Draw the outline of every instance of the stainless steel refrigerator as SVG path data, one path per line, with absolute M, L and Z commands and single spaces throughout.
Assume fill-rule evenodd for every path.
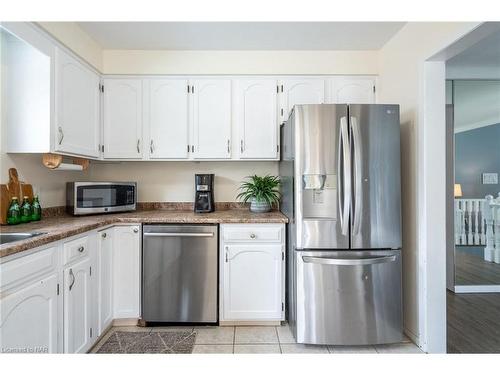
M 335 104 L 316 105 L 295 105 L 288 121 L 281 128 L 282 152 L 280 166 L 282 197 L 282 211 L 290 220 L 287 231 L 288 253 L 288 321 L 298 343 L 344 345 L 380 344 L 401 341 L 402 337 L 400 144 L 399 105 Z

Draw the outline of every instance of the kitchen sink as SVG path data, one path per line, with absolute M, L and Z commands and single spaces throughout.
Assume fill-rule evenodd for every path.
M 27 233 L 0 233 L 0 245 L 3 244 L 18 241 L 27 239 L 41 235 L 46 234 L 46 233 L 41 232 L 37 232 L 29 233 L 25 232 Z

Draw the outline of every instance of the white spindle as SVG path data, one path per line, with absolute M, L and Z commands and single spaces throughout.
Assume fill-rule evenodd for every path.
M 481 245 L 485 245 L 486 241 L 485 230 L 486 229 L 485 224 L 484 211 L 485 205 L 485 201 L 483 200 L 480 201 L 481 220 L 481 237 L 480 235 L 481 240 L 480 241 Z
M 467 226 L 467 244 L 473 244 L 473 224 L 472 220 L 473 216 L 472 214 L 473 208 L 473 201 L 471 200 L 467 200 L 467 214 L 468 219 Z
M 471 203 L 473 203 L 474 215 L 474 221 L 473 225 L 474 225 L 473 229 L 474 245 L 478 245 L 480 244 L 479 239 L 479 220 L 478 222 L 479 216 L 479 200 L 475 200 Z

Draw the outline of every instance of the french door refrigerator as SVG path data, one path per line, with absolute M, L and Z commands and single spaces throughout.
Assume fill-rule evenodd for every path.
M 341 345 L 361 345 L 397 342 L 402 340 L 401 241 L 400 133 L 399 105 L 337 104 L 316 105 L 295 105 L 288 121 L 281 128 L 282 152 L 280 166 L 282 197 L 282 212 L 290 218 L 287 231 L 288 253 L 288 318 L 290 326 L 298 343 Z

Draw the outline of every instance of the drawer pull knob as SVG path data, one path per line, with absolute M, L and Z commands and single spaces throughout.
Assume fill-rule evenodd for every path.
M 107 236 L 107 234 L 106 233 L 102 233 L 102 238 L 106 238 Z
M 134 233 L 138 233 L 138 229 L 136 228 L 134 228 L 133 231 Z
M 80 246 L 78 249 L 78 250 L 81 254 L 84 250 L 84 246 Z
M 256 236 L 253 232 L 251 235 L 250 233 L 250 238 L 253 239 L 257 238 L 256 237 Z

